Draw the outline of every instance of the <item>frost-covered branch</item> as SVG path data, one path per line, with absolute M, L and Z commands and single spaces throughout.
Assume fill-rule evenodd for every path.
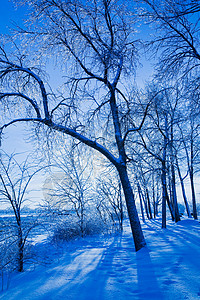
M 22 93 L 18 93 L 12 92 L 14 93 L 0 93 L 0 99 L 2 99 L 6 97 L 19 97 L 24 99 L 28 101 L 33 107 L 36 112 L 38 120 L 39 118 L 40 120 L 41 116 L 40 111 L 38 106 L 36 102 L 24 94 Z
M 43 82 L 40 77 L 29 68 L 26 68 L 22 66 L 15 64 L 9 61 L 5 61 L 1 59 L 0 58 L 0 63 L 2 63 L 2 65 L 0 68 L 0 79 L 3 79 L 7 74 L 17 72 L 22 72 L 27 74 L 34 78 L 39 85 L 42 96 L 43 105 L 45 116 L 45 118 L 49 119 L 49 113 L 48 106 L 47 93 Z M 32 101 L 31 102 L 29 97 L 20 95 L 20 97 L 24 97 L 23 98 L 27 97 L 26 99 L 33 105 L 36 110 L 37 114 L 38 114 L 37 108 L 38 108 L 37 104 Z

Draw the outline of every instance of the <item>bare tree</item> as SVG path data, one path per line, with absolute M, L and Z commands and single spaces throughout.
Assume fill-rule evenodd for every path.
M 143 172 L 143 179 L 145 173 L 148 174 L 151 169 L 153 173 L 155 169 L 155 159 L 159 164 L 157 168 L 160 168 L 162 187 L 162 216 L 163 214 L 162 223 L 163 221 L 162 227 L 166 228 L 166 203 L 167 203 L 173 220 L 175 219 L 176 222 L 180 221 L 176 192 L 175 161 L 175 153 L 176 147 L 175 132 L 176 124 L 179 120 L 179 115 L 177 106 L 180 101 L 179 97 L 176 97 L 176 91 L 173 87 L 167 88 L 156 86 L 149 87 L 147 98 L 149 97 L 153 99 L 152 102 L 151 108 L 148 113 L 148 123 L 139 134 L 139 136 L 129 141 L 129 144 L 135 154 L 132 158 L 133 161 L 137 156 L 143 163 L 143 169 L 141 175 Z M 146 182 L 144 184 L 144 189 L 146 196 L 148 207 L 148 214 L 151 218 L 149 195 Z M 168 192 L 170 189 L 170 198 Z M 156 95 L 153 97 L 152 94 Z M 141 169 L 141 162 L 140 167 Z
M 187 171 L 189 175 L 190 181 L 192 199 L 193 215 L 194 219 L 198 218 L 197 214 L 196 199 L 195 184 L 194 180 L 195 170 L 197 158 L 199 154 L 199 125 L 196 121 L 194 117 L 190 114 L 188 122 L 190 124 L 185 124 L 185 128 L 183 128 L 179 127 L 180 133 L 182 140 L 183 147 L 185 152 L 185 156 L 187 168 Z M 183 190 L 184 202 L 185 202 L 188 215 L 190 215 L 189 208 L 187 204 L 186 196 L 184 193 L 184 188 Z M 181 182 L 183 185 L 183 179 L 179 174 Z M 184 130 L 187 129 L 187 131 Z
M 199 30 L 200 6 L 198 1 L 187 0 L 183 2 L 176 0 L 158 1 L 160 0 L 144 0 L 145 6 L 145 15 L 151 24 L 156 29 L 154 38 L 150 41 L 149 45 L 154 47 L 155 52 L 159 52 L 158 73 L 158 77 L 169 77 L 177 79 L 177 77 L 187 77 L 187 79 L 194 80 L 193 75 L 197 80 L 198 76 L 200 56 L 199 51 Z
M 56 96 L 47 90 L 41 75 L 40 69 L 28 66 L 26 56 L 18 54 L 15 61 L 1 47 L 0 68 L 0 75 L 2 86 L 0 97 L 10 112 L 11 119 L 0 126 L 2 131 L 16 122 L 29 122 L 36 123 L 46 126 L 55 132 L 56 131 L 69 135 L 102 154 L 115 166 L 119 174 L 125 198 L 136 250 L 140 249 L 145 246 L 145 242 L 136 208 L 134 196 L 127 171 L 127 162 L 124 143 L 129 132 L 139 130 L 143 125 L 148 106 L 145 110 L 137 128 L 130 128 L 125 132 L 121 131 L 120 118 L 128 109 L 128 101 L 123 92 L 122 77 L 135 70 L 136 42 L 134 38 L 133 20 L 126 5 L 116 1 L 101 0 L 97 1 L 63 1 L 59 0 L 37 1 L 26 1 L 30 6 L 34 15 L 32 19 L 36 24 L 24 33 L 29 36 L 28 43 L 31 39 L 36 43 L 31 47 L 37 47 L 38 43 L 42 43 L 40 49 L 47 50 L 48 55 L 58 55 L 62 64 L 66 66 L 66 75 L 71 78 L 68 82 L 71 93 L 66 96 L 62 94 Z M 105 130 L 108 121 L 112 125 L 112 129 L 107 134 L 107 141 L 102 134 Z M 92 131 L 87 131 L 87 125 L 91 123 L 91 115 L 96 121 Z M 19 114 L 15 115 L 17 109 Z M 96 120 L 99 115 L 99 121 Z
M 186 172 L 186 174 L 183 178 L 182 176 L 179 164 L 177 157 L 176 155 L 176 166 L 178 173 L 179 178 L 181 185 L 182 194 L 184 202 L 188 217 L 192 217 L 191 216 L 190 210 L 187 198 L 185 189 L 184 180 L 186 178 L 188 174 L 188 172 Z
M 124 211 L 124 207 L 122 195 L 121 184 L 118 177 L 114 172 L 111 172 L 111 174 L 107 174 L 102 180 L 102 176 L 97 178 L 95 193 L 97 193 L 97 199 L 98 197 L 97 205 L 98 211 L 99 211 L 101 215 L 102 213 L 108 215 L 108 217 L 112 220 L 112 224 L 118 228 L 122 231 L 123 229 Z
M 78 220 L 77 224 L 80 229 L 81 235 L 84 236 L 86 231 L 87 223 L 88 212 L 90 211 L 90 208 L 93 204 L 91 200 L 91 188 L 92 182 L 91 178 L 92 170 L 90 158 L 88 157 L 88 153 L 81 148 L 77 146 L 73 142 L 72 146 L 64 149 L 60 152 L 55 154 L 51 156 L 50 174 L 46 181 L 45 185 L 43 190 L 45 194 L 45 201 L 47 202 L 47 206 L 54 213 L 58 215 L 71 216 L 75 214 Z
M 14 227 L 11 226 L 12 231 L 11 236 L 17 237 L 17 240 L 14 239 L 14 244 L 16 241 L 17 247 L 17 255 L 16 253 L 17 261 L 17 269 L 19 272 L 23 272 L 24 256 L 24 247 L 28 236 L 31 230 L 37 225 L 38 225 L 37 220 L 33 220 L 33 222 L 29 224 L 24 224 L 24 221 L 22 219 L 21 212 L 30 183 L 32 179 L 41 169 L 36 168 L 32 166 L 27 166 L 27 160 L 22 164 L 20 165 L 15 158 L 14 155 L 9 156 L 1 153 L 0 162 L 0 201 L 11 208 L 12 210 L 15 223 Z M 8 223 L 4 229 L 4 230 L 10 231 Z
M 159 84 L 162 82 L 166 82 L 166 79 L 170 79 L 172 84 L 178 81 L 185 95 L 181 100 L 183 105 L 187 106 L 189 101 L 192 108 L 195 101 L 195 108 L 190 119 L 191 125 L 194 124 L 195 114 L 199 115 L 199 71 L 200 61 L 199 44 L 200 6 L 199 1 L 185 0 L 187 1 L 171 0 L 162 1 L 156 0 L 145 0 L 141 2 L 144 4 L 141 15 L 146 18 L 154 29 L 155 29 L 153 38 L 147 42 L 150 50 L 156 57 L 156 65 L 157 71 L 155 76 Z M 197 219 L 194 179 L 193 164 L 194 156 L 194 130 L 190 137 L 191 142 L 188 147 L 189 151 L 185 147 L 187 161 L 191 160 L 191 165 L 188 167 L 191 185 L 194 216 Z M 175 171 L 172 163 L 171 167 L 172 175 L 172 194 L 176 198 L 174 186 Z M 186 196 L 183 189 L 184 199 L 186 202 Z M 190 215 L 188 208 L 186 203 L 188 215 Z M 183 181 L 180 179 L 183 188 Z M 171 147 L 171 151 L 173 152 L 173 147 Z M 191 154 L 190 159 L 188 154 Z M 172 132 L 171 137 L 174 136 Z M 172 152 L 172 157 L 174 156 Z

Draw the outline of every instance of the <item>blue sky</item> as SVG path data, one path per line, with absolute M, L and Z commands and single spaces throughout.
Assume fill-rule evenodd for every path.
M 27 12 L 25 8 L 24 7 L 20 7 L 17 9 L 12 0 L 0 0 L 0 34 L 9 34 L 10 31 L 14 24 L 15 23 L 18 25 L 22 26 Z M 27 139 L 27 135 L 24 135 L 23 124 L 19 124 L 10 127 L 6 129 L 4 133 L 4 137 L 2 145 L 2 149 L 8 153 L 19 152 L 29 151 L 31 148 L 30 142 L 28 145 L 24 140 L 25 136 Z
M 16 8 L 16 6 L 13 2 L 15 1 L 10 0 L 0 0 L 0 34 L 9 34 L 11 28 L 13 28 L 15 23 L 21 26 L 23 26 L 23 22 L 26 18 L 27 11 L 26 7 L 20 7 Z M 4 140 L 3 146 L 7 152 L 9 149 L 11 152 L 16 151 L 20 151 L 21 145 L 23 149 L 28 147 L 26 143 L 22 143 L 22 137 L 20 137 L 19 131 L 17 126 L 13 126 L 9 128 L 5 131 L 6 143 Z M 142 86 L 147 76 L 147 74 L 151 73 L 151 69 L 148 61 L 144 59 L 145 69 L 141 70 L 137 73 L 137 82 Z M 56 81 L 56 80 L 54 76 L 53 77 L 53 82 L 55 85 Z M 23 126 L 19 126 L 21 127 L 21 131 L 23 131 Z M 55 69 L 53 73 L 54 75 L 55 73 Z M 28 149 L 31 146 L 29 145 Z
M 0 33 L 9 33 L 9 27 L 12 27 L 14 22 L 20 25 L 24 24 L 23 23 L 23 20 L 26 13 L 26 9 L 24 7 L 20 7 L 17 9 L 13 2 L 10 0 L 1 0 L 0 3 Z
M 6 0 L 0 0 L 0 34 L 8 34 L 10 30 L 11 27 L 13 27 L 13 22 L 18 23 L 16 24 L 22 25 L 25 14 L 25 8 L 21 7 L 17 10 L 16 8 L 12 1 Z M 13 127 L 9 128 L 5 131 L 5 138 L 3 141 L 2 147 L 5 151 L 9 152 L 20 151 L 21 145 L 24 149 L 24 144 L 20 135 L 19 127 L 18 129 L 17 126 L 11 126 Z

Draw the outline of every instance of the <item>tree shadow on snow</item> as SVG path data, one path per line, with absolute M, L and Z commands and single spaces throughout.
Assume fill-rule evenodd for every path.
M 158 299 L 160 300 L 164 299 L 164 297 L 161 292 L 158 284 L 151 259 L 148 248 L 145 247 L 137 252 L 136 255 L 137 268 L 138 286 L 138 300 L 154 300 Z

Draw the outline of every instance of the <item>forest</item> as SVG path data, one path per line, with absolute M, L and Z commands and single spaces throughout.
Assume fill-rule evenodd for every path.
M 200 40 L 200 2 L 191 0 L 89 0 L 15 0 L 16 7 L 26 7 L 23 25 L 14 24 L 9 34 L 1 34 L 0 55 L 0 252 L 1 290 L 9 289 L 10 277 L 24 273 L 42 263 L 49 264 L 51 260 L 46 252 L 40 253 L 40 243 L 46 243 L 54 256 L 58 256 L 57 250 L 65 252 L 63 244 L 72 249 L 76 240 L 83 252 L 85 240 L 94 239 L 93 243 L 101 242 L 110 247 L 109 240 L 122 238 L 122 244 L 132 249 L 131 255 L 147 259 L 146 266 L 150 267 L 150 248 L 158 251 L 160 247 L 166 250 L 161 239 L 180 236 L 179 244 L 184 231 L 185 240 L 200 246 L 198 235 L 199 227 L 198 216 L 200 212 L 199 191 L 200 153 L 200 90 L 199 86 Z M 9 153 L 4 146 L 12 136 L 7 136 L 8 130 L 16 132 L 23 125 L 27 143 L 31 145 L 31 152 Z M 165 297 L 157 292 L 149 297 L 147 293 L 130 299 L 173 299 L 175 293 Z M 92 299 L 124 299 L 127 295 L 115 296 L 114 292 L 107 296 L 93 294 Z M 38 188 L 42 199 L 35 201 L 30 196 Z M 9 295 L 2 298 L 0 293 L 0 299 L 37 299 Z M 152 230 L 158 230 L 157 248 L 151 244 L 154 238 Z M 194 295 L 187 296 L 183 299 L 198 299 L 200 291 Z M 61 299 L 52 294 L 39 299 Z M 181 227 L 180 232 L 176 226 L 192 226 L 187 232 Z M 122 253 L 120 246 L 113 244 L 117 252 Z M 197 261 L 200 252 L 195 248 Z M 163 282 L 171 284 L 167 276 Z M 79 299 L 71 294 L 68 299 Z M 80 300 L 89 298 L 84 294 Z M 158 285 L 151 282 L 156 290 Z

